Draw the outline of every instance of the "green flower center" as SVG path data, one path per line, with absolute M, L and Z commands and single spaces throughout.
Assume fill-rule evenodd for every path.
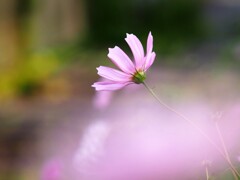
M 145 72 L 141 71 L 136 71 L 136 73 L 134 74 L 132 79 L 134 83 L 139 84 L 143 83 L 146 78 L 146 76 Z

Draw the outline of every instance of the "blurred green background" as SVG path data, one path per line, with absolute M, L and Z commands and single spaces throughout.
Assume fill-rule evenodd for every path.
M 107 59 L 107 48 L 117 45 L 130 52 L 124 40 L 126 33 L 134 33 L 145 45 L 148 32 L 152 32 L 154 39 L 154 50 L 157 54 L 155 66 L 180 69 L 194 69 L 209 68 L 217 71 L 225 68 L 239 72 L 240 65 L 240 2 L 236 0 L 131 0 L 19 0 L 0 0 L 0 117 L 2 124 L 0 128 L 1 134 L 1 145 L 0 156 L 4 159 L 0 166 L 7 174 L 16 166 L 12 166 L 19 158 L 28 154 L 29 148 L 22 151 L 21 147 L 28 147 L 36 140 L 34 134 L 39 138 L 39 128 L 44 127 L 52 127 L 49 119 L 54 120 L 63 114 L 56 115 L 64 107 L 58 105 L 71 99 L 78 100 L 90 106 L 90 99 L 95 92 L 90 86 L 97 78 L 95 66 L 112 64 Z M 38 125 L 44 113 L 50 113 L 51 118 L 47 118 Z M 69 108 L 64 112 L 69 113 L 75 104 L 64 108 Z M 36 156 L 31 153 L 31 157 Z M 52 115 L 49 111 L 54 112 Z M 50 108 L 54 105 L 54 109 Z
M 83 64 L 85 68 L 92 66 L 99 65 L 101 60 L 106 58 L 107 48 L 115 46 L 117 44 L 126 50 L 127 46 L 124 39 L 126 33 L 135 33 L 144 43 L 148 33 L 150 30 L 154 36 L 154 49 L 157 53 L 159 58 L 158 64 L 182 67 L 195 67 L 203 64 L 226 65 L 239 65 L 239 45 L 240 23 L 239 2 L 191 0 L 125 0 L 121 1 L 95 0 L 83 1 L 71 0 L 66 2 L 54 0 L 49 1 L 27 0 L 1 0 L 0 8 L 0 47 L 1 51 L 0 56 L 0 98 L 9 98 L 21 95 L 27 96 L 40 91 L 45 81 L 51 76 L 74 64 Z M 176 57 L 185 54 L 181 61 Z

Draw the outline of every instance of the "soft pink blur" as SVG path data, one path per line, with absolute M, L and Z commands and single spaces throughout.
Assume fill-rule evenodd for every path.
M 99 111 L 94 108 L 90 109 L 86 116 L 88 120 L 88 126 L 86 126 L 79 121 L 74 121 L 73 126 L 83 127 L 83 133 L 78 131 L 73 133 L 79 140 L 69 141 L 68 137 L 65 139 L 61 138 L 61 144 L 65 145 L 61 149 L 57 145 L 56 152 L 63 151 L 68 152 L 64 164 L 69 174 L 63 176 L 75 180 L 157 180 L 161 179 L 168 180 L 205 179 L 205 168 L 202 163 L 205 160 L 212 161 L 211 166 L 209 168 L 209 174 L 220 175 L 229 171 L 229 167 L 225 161 L 208 141 L 194 128 L 182 119 L 158 104 L 156 100 L 147 92 L 143 85 L 137 85 L 133 86 L 128 86 L 121 91 L 114 92 L 111 96 L 115 96 Z M 150 84 L 154 90 L 167 104 L 183 114 L 200 126 L 220 148 L 221 144 L 216 130 L 215 123 L 217 121 L 227 148 L 233 163 L 237 166 L 240 162 L 236 159 L 239 155 L 240 122 L 239 124 L 240 110 L 240 102 L 238 96 L 233 94 L 226 95 L 227 90 L 232 88 L 230 81 L 226 81 L 223 87 L 216 86 L 219 82 L 212 81 L 208 86 L 199 85 L 198 81 L 205 82 L 202 78 L 191 76 L 191 80 L 187 81 L 187 77 L 179 77 L 185 80 L 178 83 L 178 77 L 166 75 L 161 71 L 161 76 L 153 72 L 152 78 L 156 78 L 154 83 L 150 76 Z M 64 134 L 61 128 L 59 134 Z M 110 100 L 102 98 L 103 101 Z M 83 115 L 76 118 L 83 118 Z M 72 172 L 75 175 L 69 176 Z M 191 87 L 189 92 L 187 87 Z M 226 96 L 221 96 L 222 92 Z M 69 149 L 69 144 L 73 144 Z M 166 79 L 166 83 L 162 81 Z M 196 82 L 195 86 L 192 82 Z
M 51 159 L 47 161 L 44 165 L 42 169 L 41 178 L 41 180 L 60 180 L 62 179 L 63 171 L 63 162 L 59 159 L 55 158 L 57 159 Z
M 78 171 L 80 176 L 85 180 L 124 180 L 150 180 L 165 179 L 169 180 L 174 179 L 193 179 L 197 177 L 205 178 L 205 169 L 202 165 L 203 160 L 207 159 L 212 162 L 211 171 L 216 172 L 225 171 L 228 167 L 225 161 L 209 142 L 193 127 L 178 116 L 167 110 L 156 102 L 146 91 L 137 89 L 127 89 L 122 93 L 116 93 L 117 98 L 106 111 L 105 120 L 97 120 L 89 126 L 76 153 L 74 161 L 75 167 Z M 239 138 L 239 131 L 240 125 L 238 121 L 240 114 L 240 104 L 236 103 L 225 109 L 221 116 L 218 116 L 219 113 L 205 101 L 202 100 L 194 101 L 189 100 L 181 103 L 176 102 L 169 104 L 195 122 L 221 147 L 214 121 L 218 121 L 219 126 L 225 141 L 231 157 L 235 156 L 237 145 L 236 139 Z M 131 101 L 125 101 L 123 100 L 131 97 Z M 234 159 L 232 163 L 236 163 Z

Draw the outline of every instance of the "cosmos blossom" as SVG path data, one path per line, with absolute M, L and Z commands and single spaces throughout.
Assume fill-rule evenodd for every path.
M 99 75 L 106 79 L 103 81 L 97 82 L 92 85 L 97 91 L 106 90 L 111 91 L 120 89 L 127 85 L 135 83 L 136 84 L 143 83 L 146 77 L 146 72 L 153 63 L 155 59 L 156 54 L 152 51 L 153 49 L 153 37 L 150 31 L 149 33 L 147 43 L 146 53 L 145 55 L 143 47 L 140 41 L 135 35 L 131 34 L 127 34 L 127 36 L 125 39 L 129 46 L 133 54 L 133 62 L 129 57 L 124 51 L 117 46 L 113 48 L 109 48 L 108 58 L 121 70 L 114 69 L 109 67 L 101 66 L 97 68 Z

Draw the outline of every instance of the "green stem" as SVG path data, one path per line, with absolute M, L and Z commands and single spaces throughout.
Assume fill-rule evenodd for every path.
M 160 99 L 154 92 L 146 83 L 147 82 L 143 82 L 143 84 L 146 88 L 151 94 L 159 103 L 170 111 L 174 113 L 180 117 L 191 125 L 196 129 L 200 132 L 199 133 L 203 135 L 213 146 L 226 161 L 229 165 L 232 170 L 233 171 L 234 171 L 237 177 L 237 179 L 235 180 L 240 180 L 240 175 L 236 169 L 232 164 L 231 162 L 220 149 L 217 145 L 202 129 L 196 124 L 192 121 L 186 117 L 169 106 Z

